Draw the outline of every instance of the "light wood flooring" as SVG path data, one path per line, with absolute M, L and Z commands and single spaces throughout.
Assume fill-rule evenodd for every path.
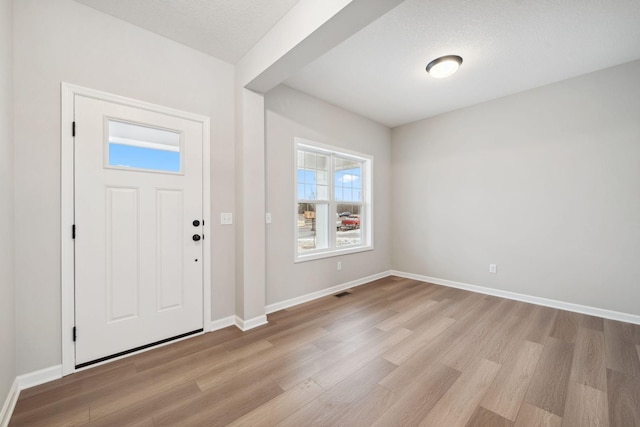
M 444 427 L 467 426 L 599 426 L 622 427 L 640 426 L 640 326 L 633 325 L 390 276 L 354 289 L 346 297 L 327 297 L 269 315 L 269 324 L 244 333 L 232 327 L 179 342 L 69 376 L 22 392 L 11 420 L 11 426 L 70 425 L 120 426 L 427 426 Z

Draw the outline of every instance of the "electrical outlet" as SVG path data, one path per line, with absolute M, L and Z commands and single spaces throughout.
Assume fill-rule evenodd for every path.
M 490 264 L 489 267 L 489 272 L 495 274 L 497 273 L 497 265 L 495 264 Z
M 232 213 L 221 213 L 220 216 L 222 225 L 229 225 L 233 224 L 233 217 Z
M 342 270 L 342 262 L 337 262 L 337 269 L 338 271 Z
M 271 213 L 266 213 L 265 216 L 265 222 L 268 224 L 270 224 L 272 221 Z

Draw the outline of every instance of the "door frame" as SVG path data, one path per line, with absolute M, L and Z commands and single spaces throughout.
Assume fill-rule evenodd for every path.
M 203 131 L 203 185 L 202 189 L 203 217 L 206 223 L 202 232 L 209 237 L 208 244 L 203 245 L 203 333 L 211 331 L 211 252 L 211 230 L 210 163 L 210 119 L 207 117 L 171 108 L 62 82 L 61 87 L 61 285 L 61 326 L 62 374 L 66 375 L 76 372 L 75 363 L 75 344 L 72 331 L 75 324 L 75 265 L 74 242 L 72 235 L 72 227 L 75 222 L 74 209 L 75 200 L 74 187 L 74 137 L 72 133 L 74 118 L 74 97 L 78 95 L 168 115 L 201 123 Z

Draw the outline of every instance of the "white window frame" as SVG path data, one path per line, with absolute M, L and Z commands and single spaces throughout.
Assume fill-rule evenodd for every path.
M 296 263 L 374 250 L 373 237 L 373 157 L 369 155 L 300 138 L 294 137 L 294 184 L 293 201 L 294 219 L 293 223 L 294 231 L 294 262 Z M 332 216 L 336 213 L 337 205 L 343 203 L 334 199 L 334 171 L 333 156 L 361 161 L 363 165 L 361 178 L 362 184 L 362 207 L 360 215 L 361 225 L 361 245 L 340 248 L 336 248 L 336 228 L 331 221 Z M 328 201 L 316 200 L 298 200 L 298 153 L 300 149 L 330 156 L 328 172 Z M 327 248 L 306 251 L 300 254 L 298 250 L 298 203 L 328 204 L 329 213 L 329 244 Z

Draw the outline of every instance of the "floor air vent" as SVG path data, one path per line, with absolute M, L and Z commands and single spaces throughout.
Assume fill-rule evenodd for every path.
M 346 291 L 339 293 L 335 295 L 334 296 L 338 298 L 341 298 L 347 295 L 350 295 L 351 293 L 347 291 Z

